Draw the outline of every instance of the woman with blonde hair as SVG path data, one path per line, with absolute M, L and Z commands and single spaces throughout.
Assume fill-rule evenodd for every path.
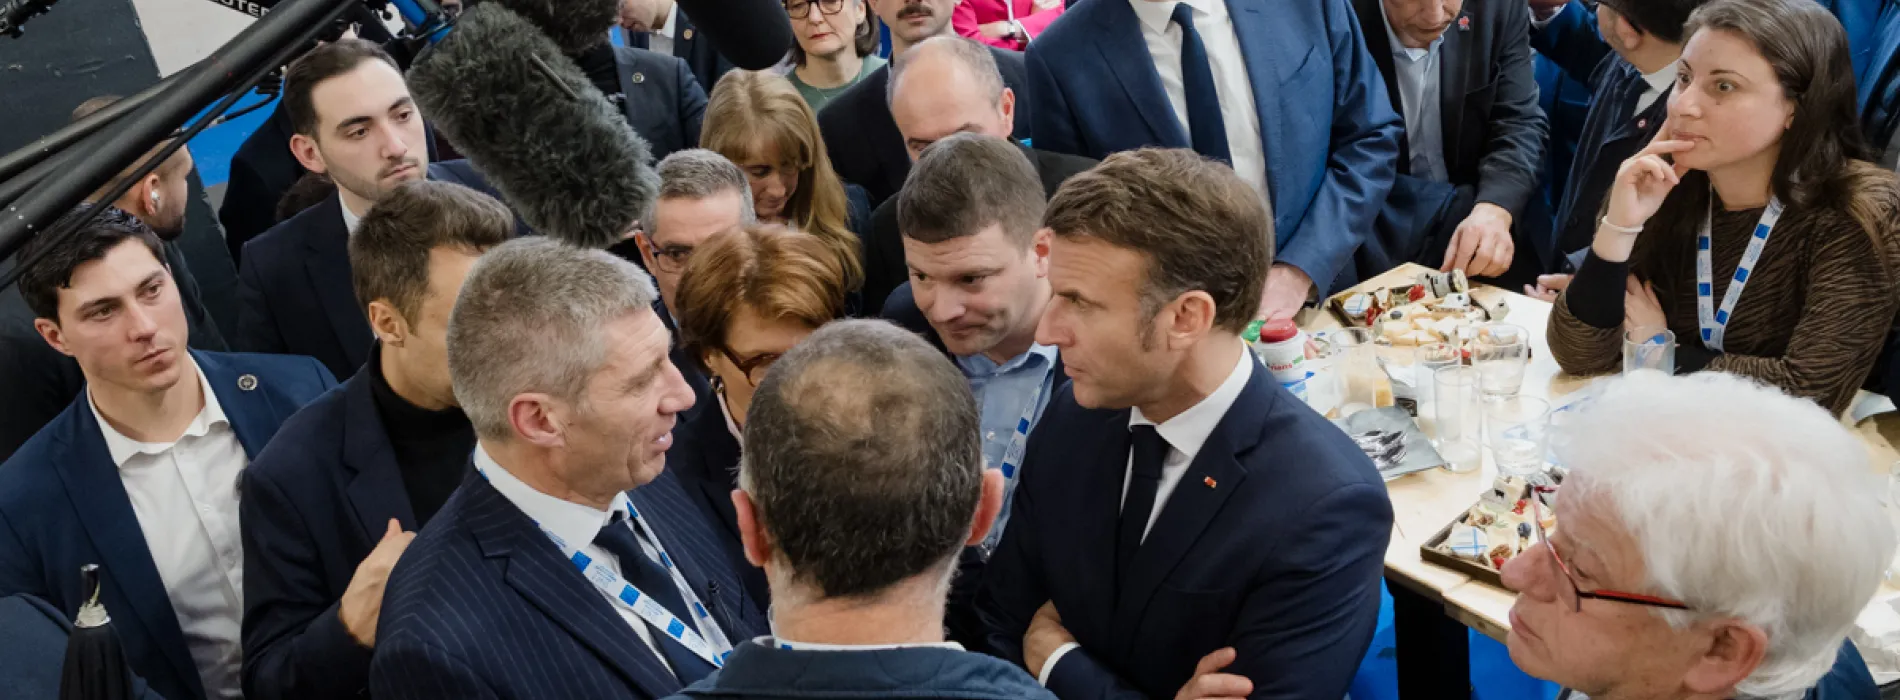
M 845 184 L 833 169 L 813 111 L 786 78 L 766 72 L 733 70 L 720 79 L 710 96 L 702 127 L 701 146 L 725 156 L 747 173 L 759 222 L 784 224 L 808 232 L 824 242 L 840 258 L 847 292 L 860 290 L 864 278 L 859 235 L 853 232 L 868 228 L 869 211 L 868 198 L 860 187 Z

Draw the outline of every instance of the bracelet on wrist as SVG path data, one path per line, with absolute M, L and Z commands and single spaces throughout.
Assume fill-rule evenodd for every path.
M 1615 224 L 1609 221 L 1607 215 L 1600 218 L 1599 223 L 1600 227 L 1622 235 L 1635 235 L 1643 232 L 1643 226 L 1628 227 Z

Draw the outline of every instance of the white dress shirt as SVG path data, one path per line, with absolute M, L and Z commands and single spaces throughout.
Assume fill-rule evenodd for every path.
M 239 522 L 237 482 L 249 460 L 202 369 L 187 355 L 196 373 L 204 405 L 179 438 L 171 443 L 144 443 L 123 435 L 100 415 L 88 392 L 88 405 L 99 425 L 108 451 L 118 471 L 208 698 L 241 698 L 242 545 Z
M 479 443 L 473 457 L 477 467 L 495 489 L 543 529 L 570 543 L 587 543 L 578 550 L 594 560 L 602 562 L 616 571 L 620 571 L 617 556 L 591 543 L 618 512 L 626 522 L 632 509 L 625 493 L 617 495 L 610 510 L 604 511 L 547 495 L 524 483 L 494 461 Z M 672 668 L 657 646 L 645 621 L 604 592 L 599 593 L 670 673 Z M 655 562 L 659 562 L 658 551 L 639 530 L 634 529 L 643 552 Z M 690 626 L 694 623 L 690 620 L 680 620 Z
M 1193 22 L 1207 52 L 1235 172 L 1271 203 L 1264 150 L 1252 85 L 1227 6 L 1223 0 L 1128 0 L 1140 21 L 1142 34 L 1161 82 L 1184 133 L 1188 133 L 1188 116 L 1181 62 L 1183 34 L 1181 27 L 1172 22 L 1171 16 L 1177 4 L 1186 4 L 1193 8 Z
M 1413 48 L 1405 46 L 1392 29 L 1382 1 L 1379 6 L 1386 23 L 1388 42 L 1393 56 L 1396 82 L 1400 97 L 1410 162 L 1408 171 L 1411 176 L 1435 182 L 1449 182 L 1449 174 L 1443 153 L 1441 56 L 1442 34 L 1426 48 Z
M 1200 450 L 1245 388 L 1254 369 L 1252 352 L 1242 345 L 1236 365 L 1224 381 L 1210 394 L 1192 407 L 1165 421 L 1157 424 L 1143 415 L 1139 408 L 1131 409 L 1129 425 L 1151 425 L 1168 444 L 1169 450 L 1164 460 L 1153 506 L 1143 531 L 1143 542 Z M 1067 642 L 1050 655 L 1038 673 L 1038 682 L 1047 687 L 1049 675 L 1064 655 L 1080 645 Z M 1124 476 L 1122 498 L 1125 503 L 1133 472 L 1133 456 L 1131 448 Z
M 1655 72 L 1643 74 L 1644 81 L 1648 84 L 1648 88 L 1639 96 L 1631 119 L 1641 114 L 1646 110 L 1660 97 L 1669 94 L 1678 78 L 1678 68 L 1680 60 L 1672 62 Z
M 676 29 L 681 20 L 681 12 L 676 2 L 667 20 L 664 25 L 648 33 L 648 50 L 670 56 L 674 54 L 674 40 Z
M 352 212 L 346 201 L 339 192 L 338 197 L 341 208 L 341 213 L 347 233 L 352 234 L 356 232 L 361 221 L 361 217 Z

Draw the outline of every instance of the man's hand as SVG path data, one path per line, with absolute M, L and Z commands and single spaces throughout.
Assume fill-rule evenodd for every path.
M 1525 295 L 1533 298 L 1552 303 L 1556 301 L 1561 292 L 1565 290 L 1574 276 L 1567 274 L 1551 274 L 1549 275 L 1540 275 L 1537 279 L 1535 285 L 1525 285 L 1524 290 Z
M 1277 262 L 1270 269 L 1266 285 L 1263 292 L 1257 318 L 1268 321 L 1292 319 L 1305 304 L 1314 286 L 1312 281 L 1305 272 L 1294 266 Z
M 365 560 L 357 567 L 339 604 L 339 616 L 345 628 L 354 639 L 365 648 L 373 648 L 386 584 L 390 571 L 416 534 L 403 531 L 398 521 L 392 518 L 389 522 L 385 535 Z
M 1060 615 L 1051 601 L 1045 603 L 1034 615 L 1024 637 L 1024 658 L 1026 669 L 1031 675 L 1040 676 L 1049 658 L 1062 646 L 1075 641 L 1072 635 L 1062 626 Z
M 1628 331 L 1646 328 L 1653 329 L 1667 327 L 1667 318 L 1653 289 L 1653 285 L 1647 282 L 1639 282 L 1635 275 L 1631 275 L 1627 278 L 1625 303 L 1626 315 L 1624 330 Z
M 1253 691 L 1253 683 L 1243 676 L 1218 672 L 1235 661 L 1237 653 L 1233 647 L 1227 647 L 1215 651 L 1202 658 L 1198 663 L 1193 676 L 1175 696 L 1175 700 L 1244 700 Z
M 1514 255 L 1514 243 L 1510 234 L 1512 216 L 1508 211 L 1492 203 L 1482 202 L 1477 204 L 1469 215 L 1460 223 L 1446 250 L 1441 271 L 1449 272 L 1455 269 L 1463 269 L 1470 277 L 1495 277 L 1508 271 Z
M 1000 39 L 1012 37 L 1014 33 L 1014 28 L 1009 21 L 998 21 L 980 25 L 978 29 L 981 34 L 985 37 L 993 39 Z

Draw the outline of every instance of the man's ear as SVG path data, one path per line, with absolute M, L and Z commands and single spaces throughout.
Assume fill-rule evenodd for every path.
M 35 329 L 49 346 L 61 353 L 70 357 L 74 354 L 66 346 L 63 339 L 63 332 L 60 326 L 55 320 L 43 318 L 35 318 L 34 323 Z
M 1003 121 L 1006 126 L 1013 126 L 1014 122 L 1016 101 L 1016 96 L 1011 88 L 1005 87 L 1002 91 L 999 101 L 1000 115 Z
M 1707 648 L 1698 656 L 1683 680 L 1684 686 L 1698 695 L 1730 694 L 1737 685 L 1748 678 L 1761 663 L 1766 654 L 1769 641 L 1765 632 L 1757 627 L 1735 619 L 1726 619 L 1709 623 Z
M 508 417 L 516 438 L 537 446 L 547 448 L 564 447 L 566 443 L 564 430 L 566 426 L 561 416 L 555 414 L 555 399 L 545 394 L 522 394 L 515 397 L 508 405 Z
M 758 516 L 755 506 L 746 492 L 741 489 L 735 489 L 729 494 L 734 505 L 745 557 L 752 565 L 769 570 L 773 545 L 770 538 Z
M 1052 245 L 1053 234 L 1052 229 L 1042 228 L 1035 233 L 1031 245 L 1031 252 L 1034 257 L 1035 270 L 1037 278 L 1047 278 L 1049 271 L 1049 258 Z
M 1195 290 L 1183 294 L 1162 311 L 1162 315 L 1170 321 L 1160 330 L 1167 335 L 1169 347 L 1178 349 L 1187 347 L 1206 335 L 1214 325 L 1217 305 L 1207 291 Z
M 304 168 L 314 173 L 323 174 L 327 173 L 327 166 L 318 147 L 316 140 L 303 134 L 296 134 L 291 137 L 289 144 L 292 153 Z
M 983 473 L 982 492 L 974 516 L 970 536 L 966 542 L 966 546 L 975 546 L 982 543 L 989 535 L 1003 506 L 1005 479 L 1000 469 L 986 468 Z
M 373 333 L 380 342 L 395 347 L 402 347 L 409 332 L 406 321 L 402 316 L 387 300 L 377 299 L 369 303 L 366 311 Z
M 657 269 L 655 257 L 650 249 L 652 245 L 648 232 L 640 231 L 636 229 L 633 236 L 640 256 L 647 270 L 651 271 Z

